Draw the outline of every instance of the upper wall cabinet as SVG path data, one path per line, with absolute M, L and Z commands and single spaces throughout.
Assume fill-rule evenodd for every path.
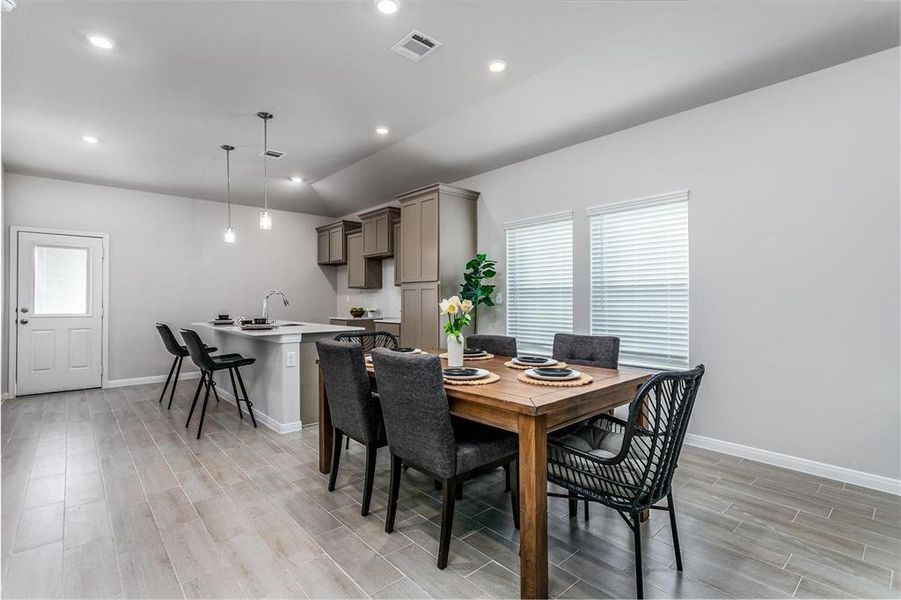
M 363 257 L 363 234 L 359 230 L 347 236 L 347 242 L 348 288 L 365 289 L 377 289 L 382 287 L 382 260 Z
M 348 234 L 361 230 L 361 223 L 352 221 L 340 221 L 315 228 L 317 232 L 318 265 L 342 265 L 347 263 L 347 243 L 346 238 Z
M 442 184 L 435 184 L 400 195 L 396 198 L 401 202 L 402 246 L 401 276 L 403 283 L 415 283 L 431 281 L 440 281 L 453 272 L 461 273 L 465 264 L 475 254 L 476 220 L 476 200 L 480 194 L 476 192 Z
M 400 209 L 396 207 L 384 207 L 379 209 L 359 214 L 362 223 L 363 243 L 363 256 L 367 258 L 384 258 L 393 256 L 394 250 L 394 223 L 400 219 Z

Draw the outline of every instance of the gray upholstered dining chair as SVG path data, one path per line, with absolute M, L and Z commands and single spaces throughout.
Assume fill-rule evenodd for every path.
M 388 445 L 378 397 L 373 394 L 365 365 L 362 346 L 358 343 L 321 340 L 316 342 L 330 414 L 334 429 L 331 467 L 328 484 L 328 491 L 334 491 L 340 462 L 342 435 L 365 445 L 366 449 L 364 484 L 361 515 L 365 516 L 369 513 L 378 448 Z
M 559 333 L 554 336 L 552 358 L 574 365 L 590 366 L 602 368 L 616 369 L 618 365 L 620 338 L 612 336 L 578 335 Z
M 453 521 L 456 489 L 459 483 L 485 469 L 509 464 L 515 474 L 519 440 L 515 434 L 469 421 L 452 419 L 444 387 L 441 361 L 437 356 L 420 354 L 404 354 L 376 348 L 372 353 L 376 378 L 378 382 L 391 462 L 390 487 L 385 529 L 389 534 L 393 531 L 396 515 L 402 464 L 419 470 L 442 483 L 442 502 L 441 525 L 437 566 L 441 570 L 447 566 Z M 515 527 L 519 526 L 518 480 L 515 476 L 511 499 Z
M 568 489 L 567 495 L 552 493 L 548 495 L 581 499 L 599 503 L 616 510 L 632 530 L 634 541 L 637 598 L 643 598 L 641 539 L 639 513 L 649 509 L 666 510 L 669 514 L 677 571 L 683 571 L 672 491 L 672 478 L 677 465 L 692 410 L 705 368 L 701 365 L 691 370 L 658 373 L 646 381 L 630 404 L 628 417 L 625 421 L 603 413 L 574 430 L 551 434 L 548 444 L 548 481 Z M 664 497 L 667 501 L 666 506 L 656 506 Z
M 468 348 L 480 349 L 492 354 L 509 357 L 515 357 L 517 354 L 516 338 L 510 336 L 473 334 L 465 337 L 465 341 Z

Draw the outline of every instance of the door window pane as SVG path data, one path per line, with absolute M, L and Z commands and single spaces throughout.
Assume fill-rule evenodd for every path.
M 85 315 L 89 313 L 88 298 L 88 270 L 89 250 L 85 248 L 75 248 L 52 246 L 36 246 L 34 252 L 34 315 Z

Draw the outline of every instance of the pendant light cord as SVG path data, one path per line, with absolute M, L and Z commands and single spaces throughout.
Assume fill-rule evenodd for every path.
M 268 168 L 267 170 L 268 162 L 268 119 L 264 118 L 264 191 L 264 210 L 268 212 Z
M 231 203 L 230 180 L 230 150 L 226 150 L 227 166 L 227 180 L 228 220 L 228 227 L 231 228 Z

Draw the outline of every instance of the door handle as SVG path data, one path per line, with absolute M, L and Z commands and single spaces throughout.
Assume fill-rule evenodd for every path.
M 21 319 L 19 323 L 23 325 L 26 324 L 29 322 L 28 319 Z

